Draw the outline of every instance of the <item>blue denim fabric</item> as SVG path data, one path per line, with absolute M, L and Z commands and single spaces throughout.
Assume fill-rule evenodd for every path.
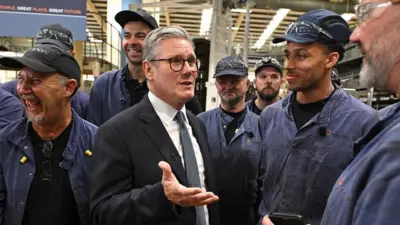
M 0 133 L 0 225 L 21 225 L 29 189 L 35 173 L 35 166 L 33 148 L 28 131 L 28 122 L 26 118 L 19 118 L 21 119 L 12 123 Z M 88 225 L 90 220 L 90 216 L 88 180 L 88 172 L 90 160 L 90 156 L 85 153 L 86 150 L 91 150 L 97 127 L 80 118 L 77 113 L 73 110 L 73 123 L 67 146 L 63 153 L 63 160 L 60 164 L 61 167 L 69 171 L 69 176 L 73 193 L 75 198 L 82 225 Z M 26 157 L 26 162 L 21 162 L 22 157 Z
M 230 224 L 249 224 L 248 220 L 254 223 L 256 210 L 261 199 L 263 177 L 265 170 L 265 162 L 261 146 L 261 138 L 258 125 L 258 115 L 247 110 L 241 125 L 228 145 L 226 142 L 224 129 L 234 118 L 225 113 L 219 107 L 197 115 L 198 117 L 205 125 L 207 129 L 209 143 L 213 162 L 213 166 L 217 180 L 219 200 L 219 206 L 222 224 L 227 224 L 226 220 L 234 219 L 235 223 L 231 222 Z
M 255 98 L 251 99 L 246 102 L 246 107 L 250 110 L 248 111 L 255 112 L 256 109 L 254 109 L 254 106 L 256 106 L 251 103 L 255 100 L 253 99 Z
M 123 69 L 107 72 L 98 77 L 93 86 L 91 90 L 90 97 L 90 101 L 89 105 L 88 110 L 87 120 L 98 126 L 102 125 L 104 123 L 111 118 L 117 114 L 123 111 L 131 106 L 130 93 L 126 87 L 125 82 L 124 70 L 128 70 L 126 65 Z
M 354 145 L 354 153 L 357 154 L 354 160 L 341 175 L 335 185 L 329 198 L 321 224 L 326 225 L 357 225 L 400 224 L 400 159 L 400 103 L 396 103 L 395 105 L 385 108 L 382 119 L 361 139 Z
M 24 113 L 24 108 L 20 100 L 11 94 L 7 92 L 7 91 L 0 88 L 0 131 L 3 129 L 12 122 L 18 120 L 23 117 Z
M 342 88 L 337 88 L 333 94 L 325 104 L 321 112 L 316 115 L 301 128 L 297 130 L 292 113 L 292 103 L 295 97 L 294 93 L 265 109 L 260 116 L 260 124 L 267 161 L 267 166 L 264 184 L 263 200 L 259 209 L 260 217 L 274 212 L 283 212 L 300 214 L 305 218 L 306 222 L 315 225 L 319 225 L 324 211 L 329 194 L 333 187 L 334 183 L 353 158 L 352 146 L 354 142 L 365 134 L 379 119 L 378 113 L 374 110 L 345 92 Z

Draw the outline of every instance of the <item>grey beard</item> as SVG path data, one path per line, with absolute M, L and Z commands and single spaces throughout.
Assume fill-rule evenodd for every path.
M 226 105 L 231 109 L 242 100 L 244 96 L 238 96 L 233 98 L 227 99 L 223 98 L 222 96 L 221 101 L 224 105 Z
M 361 68 L 360 75 L 360 85 L 363 87 L 368 87 L 366 88 L 374 87 L 382 89 L 386 89 L 386 85 L 388 80 L 389 75 L 391 66 L 389 66 L 390 62 L 388 61 L 386 57 L 386 60 L 379 59 L 373 60 L 369 57 L 365 55 L 367 63 L 363 63 Z
M 389 32 L 385 33 L 385 37 L 381 36 L 377 39 L 375 44 L 371 46 L 371 49 L 367 52 L 371 53 L 365 55 L 365 63 L 363 63 L 360 73 L 360 85 L 363 87 L 375 87 L 381 89 L 388 90 L 388 82 L 390 73 L 397 61 L 400 57 L 400 52 L 393 50 L 393 46 L 398 46 L 400 42 L 399 40 L 400 36 L 398 32 L 400 26 L 397 21 L 396 24 Z
M 44 120 L 44 115 L 37 117 L 35 117 L 35 118 L 29 115 L 30 114 L 25 112 L 25 114 L 29 122 L 32 122 L 34 124 L 42 124 Z

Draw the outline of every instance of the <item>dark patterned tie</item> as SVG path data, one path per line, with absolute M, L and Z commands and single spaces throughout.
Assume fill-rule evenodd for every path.
M 184 159 L 185 163 L 186 173 L 189 183 L 190 187 L 197 187 L 201 188 L 201 184 L 200 180 L 198 167 L 193 146 L 189 133 L 185 125 L 186 120 L 182 111 L 178 111 L 174 119 L 178 122 L 180 130 L 180 141 L 182 146 Z M 205 207 L 201 206 L 196 208 L 196 225 L 206 225 L 206 220 L 204 208 Z

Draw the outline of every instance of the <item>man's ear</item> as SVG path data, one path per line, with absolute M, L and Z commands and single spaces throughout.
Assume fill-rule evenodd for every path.
M 326 61 L 325 69 L 326 68 L 332 68 L 338 63 L 340 56 L 338 52 L 333 52 L 331 53 L 330 53 Z
M 68 79 L 66 83 L 66 93 L 65 91 L 66 96 L 67 96 L 71 97 L 77 87 L 77 81 L 74 79 Z
M 250 86 L 250 80 L 246 78 L 246 90 L 247 92 Z
M 151 62 L 150 62 L 146 60 L 144 62 L 143 60 L 142 67 L 142 68 L 146 77 L 148 80 L 152 80 L 153 79 L 153 75 L 152 71 Z

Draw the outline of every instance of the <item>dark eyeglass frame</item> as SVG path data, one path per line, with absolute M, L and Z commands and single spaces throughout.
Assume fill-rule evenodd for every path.
M 322 34 L 327 38 L 332 41 L 336 41 L 335 40 L 331 34 L 322 28 L 315 24 L 307 21 L 302 21 L 298 22 L 290 23 L 285 32 L 285 35 L 292 34 L 290 33 L 295 33 L 301 36 L 302 35 L 312 35 L 316 37 L 317 37 L 321 34 Z M 309 32 L 313 30 L 317 32 L 316 34 Z
M 366 21 L 370 15 L 373 11 L 375 9 L 379 8 L 386 7 L 400 3 L 400 0 L 392 0 L 382 3 L 375 3 L 359 4 L 355 5 L 354 9 L 358 20 L 359 25 L 360 24 Z
M 51 157 L 54 144 L 50 141 L 47 141 L 43 143 L 42 150 L 42 154 L 45 156 L 46 160 L 42 162 L 42 169 L 41 180 L 43 181 L 47 181 L 51 183 L 52 179 L 52 174 L 51 165 L 52 167 L 51 161 Z
M 180 72 L 184 68 L 185 62 L 187 62 L 191 68 L 192 67 L 195 66 L 198 71 L 199 67 L 200 61 L 198 58 L 194 58 L 184 59 L 181 57 L 170 57 L 172 58 L 148 60 L 151 62 L 165 61 L 169 63 L 171 70 L 175 72 Z M 172 62 L 174 61 L 172 60 L 179 60 L 176 62 Z M 173 64 L 175 63 L 175 65 Z

